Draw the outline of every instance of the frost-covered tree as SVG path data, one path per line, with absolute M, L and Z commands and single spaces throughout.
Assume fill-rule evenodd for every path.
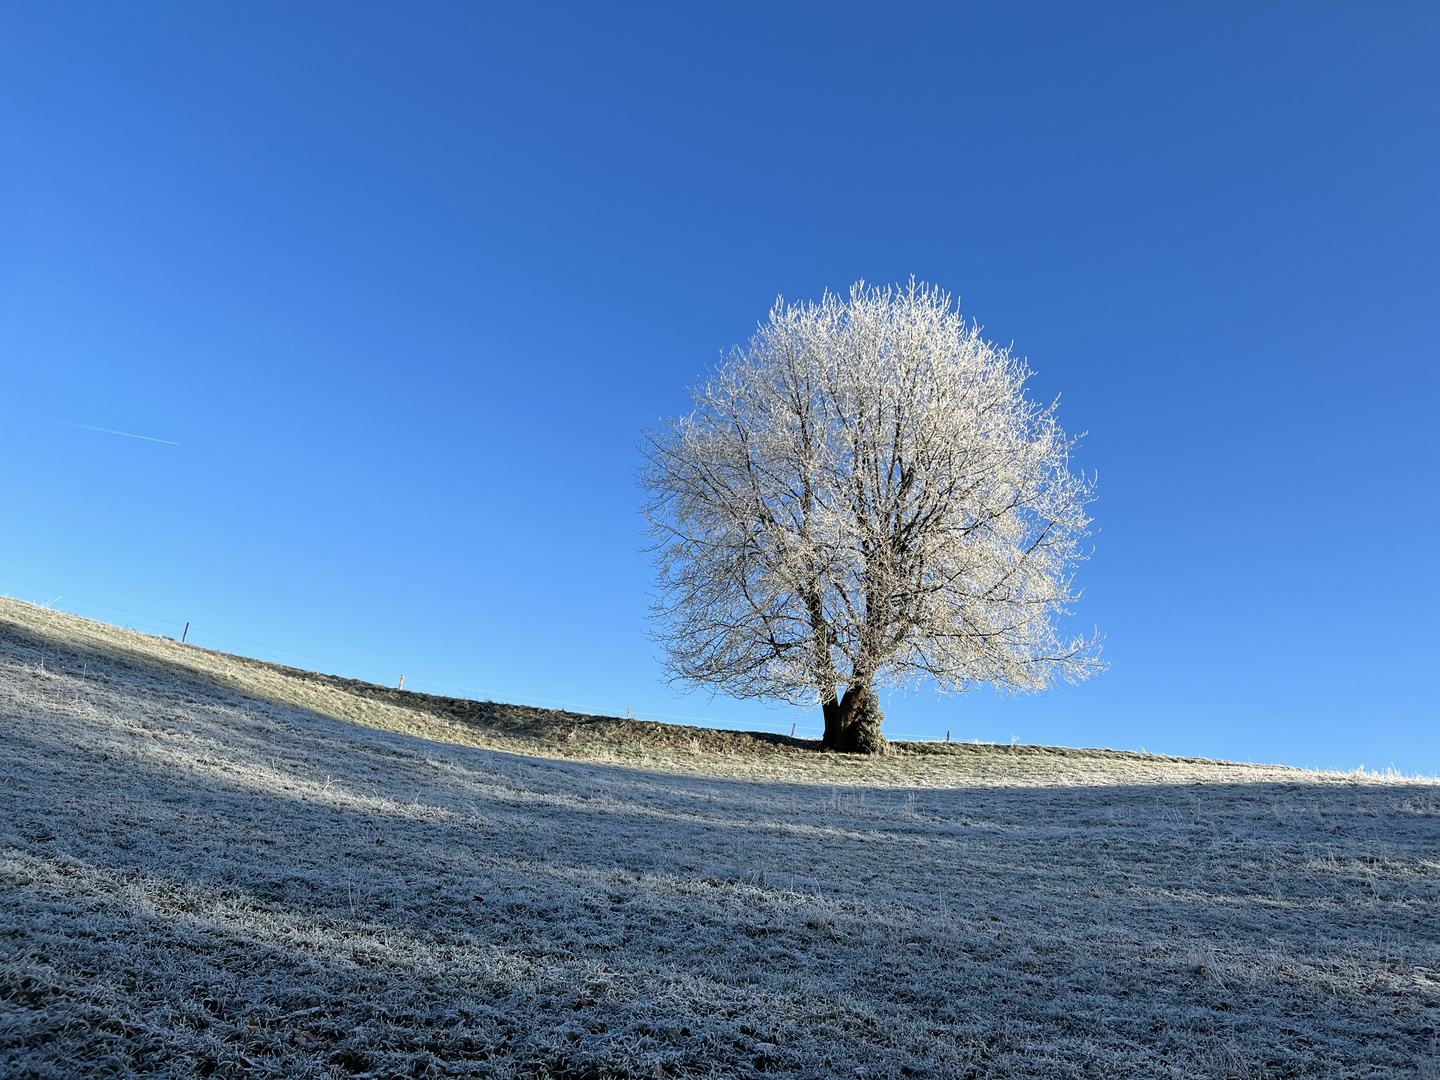
M 914 281 L 902 288 L 852 287 L 848 301 L 829 293 L 818 303 L 776 304 L 754 337 L 692 392 L 694 411 L 645 432 L 641 478 L 658 587 L 653 613 L 674 684 L 823 708 L 826 746 L 843 751 L 883 750 L 876 685 L 958 692 L 986 683 L 1014 691 L 1038 691 L 1060 678 L 1073 682 L 1101 670 L 1096 638 L 1062 639 L 1055 621 L 1079 595 L 1071 583 L 1087 529 L 1094 482 L 1068 468 L 1074 442 L 1059 428 L 1054 405 L 1040 405 L 1026 394 L 1029 366 L 964 323 L 947 293 Z

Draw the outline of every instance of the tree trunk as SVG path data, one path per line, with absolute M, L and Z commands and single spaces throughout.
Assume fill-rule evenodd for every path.
M 827 748 L 834 749 L 841 729 L 840 720 L 840 703 L 832 689 L 828 694 L 822 698 L 822 709 L 824 721 L 824 733 L 822 739 L 822 745 Z
M 881 731 L 883 713 L 868 679 L 851 681 L 843 696 L 837 699 L 833 693 L 822 703 L 825 725 L 823 746 L 836 752 L 870 754 L 887 753 L 887 743 Z

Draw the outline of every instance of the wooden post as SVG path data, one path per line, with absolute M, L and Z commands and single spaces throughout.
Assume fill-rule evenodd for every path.
M 403 690 L 404 674 L 402 673 L 399 679 L 399 683 L 397 689 Z
M 791 737 L 793 738 L 795 736 L 798 723 L 797 721 L 796 723 L 792 723 L 792 728 Z
M 188 629 L 190 624 L 187 620 L 182 636 L 181 643 L 185 643 L 186 638 L 188 635 Z

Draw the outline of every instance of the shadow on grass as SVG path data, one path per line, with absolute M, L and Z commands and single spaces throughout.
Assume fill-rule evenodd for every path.
M 1345 781 L 1306 774 L 1254 783 L 1118 783 L 1088 787 L 998 786 L 909 791 L 667 774 L 619 764 L 525 757 L 360 727 L 282 699 L 248 695 L 221 675 L 123 648 L 85 647 L 8 625 L 0 644 L 21 709 L 6 725 L 4 951 L 0 1060 L 11 1076 L 111 1071 L 512 1075 L 793 1074 L 1057 1075 L 1090 1067 L 1133 1075 L 1295 1075 L 1362 1066 L 1379 1075 L 1406 1075 L 1433 1041 L 1440 945 L 1433 854 L 1440 840 L 1434 784 Z M 60 679 L 37 674 L 41 652 Z

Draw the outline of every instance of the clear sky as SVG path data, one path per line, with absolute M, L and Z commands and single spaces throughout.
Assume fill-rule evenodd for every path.
M 1433 4 L 897 5 L 15 4 L 0 14 L 0 591 L 126 624 L 273 659 L 423 689 L 783 730 L 819 731 L 818 715 L 671 691 L 658 680 L 634 475 L 639 427 L 686 407 L 686 389 L 762 319 L 773 301 L 918 276 L 960 295 L 963 313 L 1031 360 L 1038 396 L 1062 395 L 1062 422 L 1086 436 L 1078 464 L 1099 474 L 1095 545 L 1074 627 L 1105 633 L 1109 673 L 1083 686 L 1034 698 L 889 696 L 887 728 L 894 735 L 1110 746 L 1330 767 L 1440 772 L 1437 362 L 1440 358 L 1440 8 Z

